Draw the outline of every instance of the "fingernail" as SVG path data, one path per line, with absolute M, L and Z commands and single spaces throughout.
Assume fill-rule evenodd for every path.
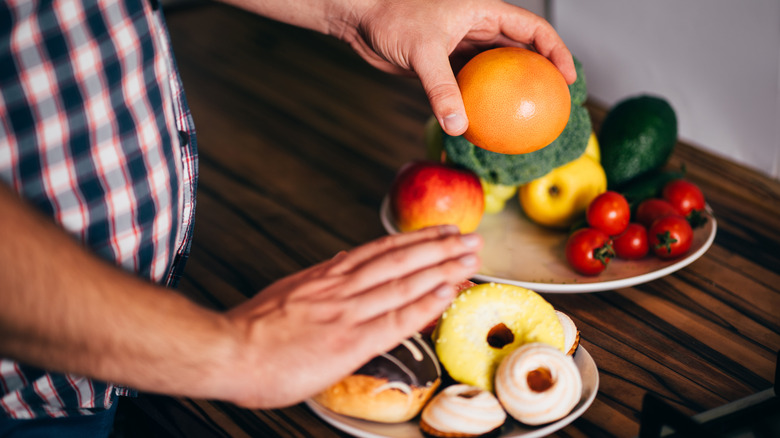
M 443 124 L 446 131 L 451 132 L 458 132 L 464 128 L 466 124 L 466 120 L 464 116 L 457 113 L 453 113 L 443 118 Z
M 343 258 L 347 255 L 347 251 L 343 250 L 341 250 L 333 256 L 331 260 L 338 260 Z
M 475 248 L 479 246 L 481 239 L 479 235 L 475 234 L 465 234 L 460 237 L 461 242 L 468 248 Z
M 459 262 L 463 265 L 469 267 L 477 265 L 478 261 L 478 259 L 475 255 L 471 254 L 468 254 L 463 256 L 459 258 Z
M 448 299 L 452 297 L 454 293 L 454 288 L 447 284 L 443 284 L 438 287 L 434 290 L 434 295 L 439 298 Z

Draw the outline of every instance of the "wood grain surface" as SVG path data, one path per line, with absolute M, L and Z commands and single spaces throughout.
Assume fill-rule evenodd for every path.
M 385 234 L 378 217 L 379 205 L 397 169 L 404 163 L 424 156 L 423 125 L 431 113 L 424 93 L 415 79 L 388 75 L 371 68 L 340 41 L 220 6 L 208 5 L 171 10 L 168 16 L 173 44 L 198 130 L 200 171 L 195 240 L 180 291 L 206 305 L 223 310 L 241 302 L 275 280 Z M 634 287 L 596 293 L 547 295 L 549 302 L 573 317 L 582 333 L 582 343 L 594 358 L 600 370 L 600 391 L 589 411 L 555 436 L 637 436 L 643 396 L 650 392 L 690 416 L 772 387 L 780 340 L 780 183 L 692 146 L 679 143 L 669 165 L 676 168 L 686 165 L 689 179 L 701 186 L 719 222 L 715 243 L 703 257 L 675 274 Z M 143 396 L 139 400 L 176 436 L 337 437 L 346 435 L 325 424 L 303 405 L 269 411 L 253 411 L 218 402 Z M 596 128 L 605 111 L 592 101 L 589 105 Z

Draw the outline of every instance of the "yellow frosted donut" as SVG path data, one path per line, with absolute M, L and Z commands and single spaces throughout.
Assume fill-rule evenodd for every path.
M 454 380 L 493 392 L 495 370 L 504 357 L 520 346 L 532 342 L 546 343 L 562 351 L 564 347 L 564 331 L 553 307 L 537 293 L 519 286 L 491 283 L 473 286 L 461 293 L 444 313 L 438 323 L 433 335 L 436 353 L 441 363 Z

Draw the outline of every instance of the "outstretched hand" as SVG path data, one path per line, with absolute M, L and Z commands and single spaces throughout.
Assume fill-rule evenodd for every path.
M 247 302 L 229 312 L 228 316 L 245 336 L 242 361 L 235 371 L 248 378 L 241 385 L 230 389 L 236 402 L 249 407 L 270 407 L 296 403 L 319 392 L 355 370 L 373 357 L 393 347 L 420 329 L 443 312 L 456 294 L 455 285 L 477 272 L 480 264 L 477 254 L 483 243 L 478 235 L 460 235 L 456 227 L 443 226 L 381 238 L 276 282 Z
M 462 100 L 453 69 L 458 70 L 469 59 L 481 51 L 498 46 L 530 46 L 555 64 L 569 84 L 575 81 L 576 73 L 571 54 L 559 36 L 547 21 L 529 11 L 498 0 L 407 0 L 387 2 L 374 2 L 363 14 L 356 10 L 357 20 L 353 27 L 345 26 L 340 37 L 350 43 L 354 50 L 375 67 L 385 71 L 400 74 L 416 74 L 424 87 L 437 120 L 449 135 L 463 134 L 468 125 Z

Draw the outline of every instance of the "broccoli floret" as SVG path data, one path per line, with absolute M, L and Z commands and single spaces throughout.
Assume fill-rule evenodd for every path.
M 592 124 L 588 111 L 582 106 L 573 104 L 567 124 L 560 136 L 548 146 L 533 152 L 525 154 L 511 155 L 496 153 L 477 147 L 461 136 L 444 136 L 444 148 L 450 161 L 473 171 L 480 177 L 493 184 L 510 185 L 519 185 L 529 182 L 546 174 L 553 169 L 569 162 L 579 157 L 585 151 L 592 128 Z
M 575 82 L 569 86 L 572 105 L 583 105 L 587 99 L 587 88 L 585 74 L 582 64 L 575 56 L 573 59 L 577 75 L 577 78 Z

